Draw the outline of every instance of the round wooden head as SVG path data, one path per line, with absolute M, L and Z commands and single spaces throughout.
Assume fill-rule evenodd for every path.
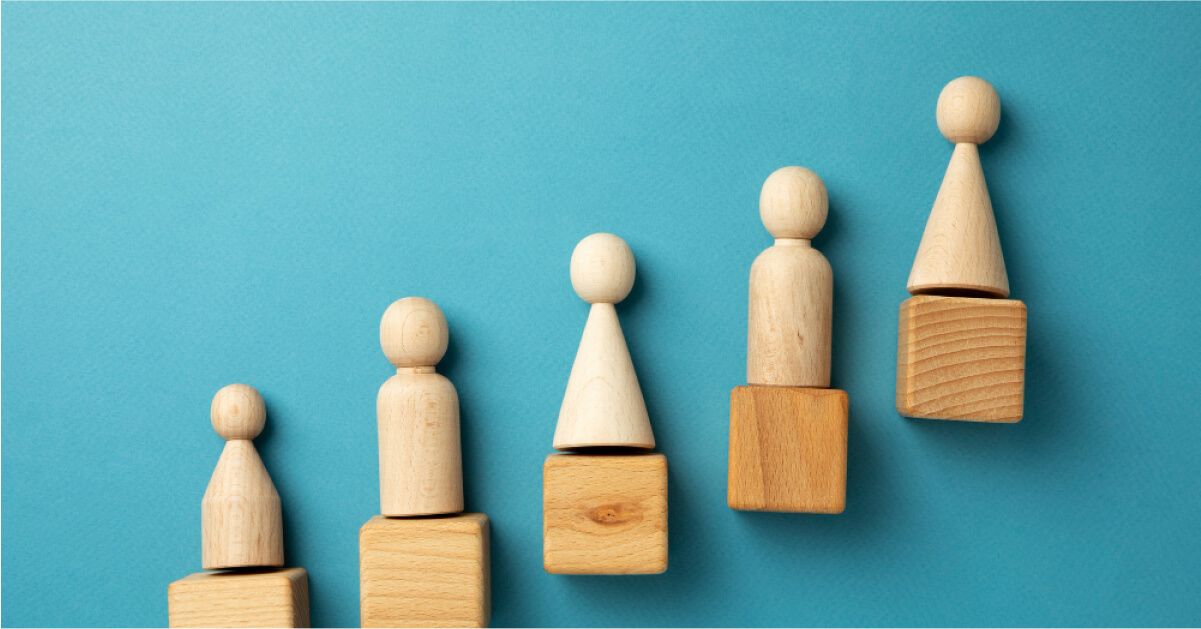
M 823 227 L 828 215 L 828 202 L 827 191 L 821 178 L 809 169 L 797 166 L 787 166 L 774 171 L 764 182 L 760 197 L 760 216 L 765 228 L 777 239 L 812 239 Z
M 573 252 L 570 267 L 571 280 L 575 292 L 584 300 L 592 304 L 603 303 L 615 304 L 623 300 L 632 289 L 635 278 L 635 260 L 631 250 L 624 240 L 614 234 L 598 233 L 586 237 L 578 243 Z
M 211 422 L 216 432 L 226 440 L 249 440 L 259 436 L 265 425 L 265 404 L 259 392 L 252 387 L 244 384 L 231 384 L 220 389 L 213 398 L 211 406 Z
M 943 88 L 938 100 L 936 114 L 937 124 L 942 133 L 950 142 L 980 144 L 991 138 L 997 129 L 1000 118 L 1000 107 L 999 96 L 991 84 L 978 77 L 966 76 L 954 79 Z
M 434 302 L 420 297 L 408 297 L 390 304 L 380 321 L 380 341 L 383 351 L 391 363 L 398 368 L 427 367 L 435 366 L 445 355 L 448 344 L 448 325 L 442 312 Z

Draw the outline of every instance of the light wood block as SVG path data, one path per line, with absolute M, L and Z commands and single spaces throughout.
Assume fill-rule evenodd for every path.
M 246 572 L 206 572 L 193 574 L 170 584 L 168 588 L 169 627 L 309 627 L 308 576 L 303 568 L 287 568 L 275 570 L 258 570 Z
M 838 514 L 845 509 L 848 420 L 848 398 L 844 390 L 750 385 L 737 387 L 731 392 L 731 408 L 728 483 L 728 503 L 731 508 L 742 510 Z
M 490 577 L 489 520 L 485 514 L 466 513 L 447 517 L 401 519 L 375 516 L 360 529 L 360 607 L 362 627 L 486 627 L 490 617 Z
M 568 574 L 657 574 L 666 571 L 668 562 L 667 509 L 667 459 L 662 453 L 626 455 L 604 454 L 569 454 L 549 455 L 544 464 L 543 497 L 544 567 L 549 573 Z
M 1017 300 L 931 296 L 911 297 L 900 305 L 900 313 L 896 393 L 896 407 L 901 414 L 912 417 L 987 422 L 1014 423 L 1022 419 L 1027 315 L 1026 305 Z

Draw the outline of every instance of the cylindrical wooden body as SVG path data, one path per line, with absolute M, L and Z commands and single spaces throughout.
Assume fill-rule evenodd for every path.
M 833 280 L 831 267 L 825 257 L 804 239 L 780 239 L 756 258 L 751 268 L 748 328 L 747 384 L 805 387 L 828 387 L 830 383 L 830 366 Z
M 381 387 L 377 400 L 378 419 L 381 514 L 387 516 L 410 516 L 459 513 L 463 510 L 459 401 L 454 385 L 446 378 L 429 368 L 400 369 Z
M 253 567 L 282 567 L 284 563 L 281 502 L 278 494 L 260 458 L 251 441 L 238 439 L 227 441 L 202 502 L 202 565 L 206 569 Z

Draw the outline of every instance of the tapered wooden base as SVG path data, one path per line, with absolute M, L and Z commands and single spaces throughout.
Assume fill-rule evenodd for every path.
M 735 388 L 731 393 L 731 404 L 728 485 L 728 506 L 740 510 L 838 514 L 845 509 L 848 423 L 848 397 L 844 391 L 833 389 L 750 385 Z
M 309 627 L 308 577 L 303 568 L 286 568 L 243 571 L 205 572 L 193 574 L 170 584 L 168 590 L 169 627 Z
M 896 390 L 896 406 L 899 413 L 911 417 L 983 422 L 1014 423 L 1022 420 L 1023 408 L 1027 312 L 1025 304 L 1018 300 L 919 295 L 902 302 L 900 312 Z
M 557 454 L 549 456 L 544 463 L 543 492 L 544 568 L 550 573 L 569 574 L 657 574 L 666 571 L 668 559 L 667 515 L 667 459 L 662 453 L 626 455 Z
M 362 627 L 486 627 L 490 617 L 490 576 L 489 521 L 486 515 L 474 513 L 440 517 L 404 518 L 373 517 L 360 529 L 360 610 Z

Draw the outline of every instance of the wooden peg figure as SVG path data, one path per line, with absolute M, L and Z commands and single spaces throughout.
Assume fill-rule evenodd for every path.
M 830 376 L 833 276 L 828 260 L 810 243 L 827 221 L 828 197 L 822 180 L 809 169 L 789 165 L 772 173 L 763 184 L 760 196 L 760 218 L 775 242 L 758 256 L 751 266 L 748 321 L 747 385 L 732 390 L 727 504 L 736 510 L 841 513 L 845 505 L 846 456 L 848 408 L 846 392 L 829 388 Z
M 489 518 L 482 513 L 464 513 L 459 400 L 454 384 L 434 369 L 448 349 L 448 324 L 440 308 L 427 298 L 409 297 L 394 302 L 384 311 L 379 330 L 382 350 L 397 371 L 381 386 L 377 399 L 381 515 L 371 518 L 360 528 L 360 626 L 365 627 L 480 627 L 488 625 L 490 614 Z
M 1000 100 L 992 85 L 977 77 L 959 77 L 946 85 L 938 98 L 936 117 L 939 130 L 955 147 L 930 215 L 906 286 L 913 296 L 902 304 L 900 314 L 896 403 L 899 413 L 913 417 L 1011 423 L 1021 420 L 1023 406 L 1026 315 L 1025 303 L 1008 299 L 1010 289 L 993 210 L 977 147 L 992 137 L 1000 122 Z
M 213 427 L 226 443 L 202 501 L 203 568 L 207 569 L 284 566 L 281 500 L 276 489 L 251 440 L 260 434 L 265 425 L 265 407 L 258 390 L 243 384 L 233 384 L 220 389 L 212 400 L 211 419 Z
M 384 353 L 398 371 L 381 386 L 377 400 L 379 449 L 381 514 L 387 516 L 418 516 L 457 513 L 463 511 L 463 496 L 458 392 L 450 380 L 435 371 L 435 366 L 445 354 L 448 344 L 448 328 L 443 312 L 431 301 L 417 296 L 394 301 L 385 312 L 380 323 L 380 340 Z
M 554 437 L 554 448 L 562 450 L 586 447 L 628 447 L 653 449 L 655 442 L 643 396 L 615 308 L 631 291 L 635 277 L 635 262 L 631 250 L 622 239 L 612 234 L 598 233 L 585 238 L 576 246 L 571 259 L 571 282 L 580 298 L 591 304 L 587 321 L 569 379 Z
M 171 583 L 168 588 L 168 624 L 172 627 L 307 627 L 309 622 L 307 571 L 300 567 L 273 569 L 284 564 L 282 518 L 280 497 L 251 440 L 260 434 L 265 424 L 265 406 L 258 390 L 243 384 L 233 384 L 220 389 L 212 400 L 211 425 L 226 442 L 202 501 L 202 564 L 205 569 L 217 571 L 196 573 Z
M 549 456 L 544 465 L 543 487 L 544 567 L 548 572 L 567 574 L 655 574 L 667 570 L 667 460 L 662 454 L 645 452 L 654 448 L 655 442 L 642 392 L 614 306 L 630 293 L 635 277 L 634 256 L 625 241 L 612 234 L 600 233 L 587 236 L 576 247 L 571 258 L 570 277 L 577 296 L 592 305 L 568 382 L 554 436 L 554 448 L 574 452 Z

